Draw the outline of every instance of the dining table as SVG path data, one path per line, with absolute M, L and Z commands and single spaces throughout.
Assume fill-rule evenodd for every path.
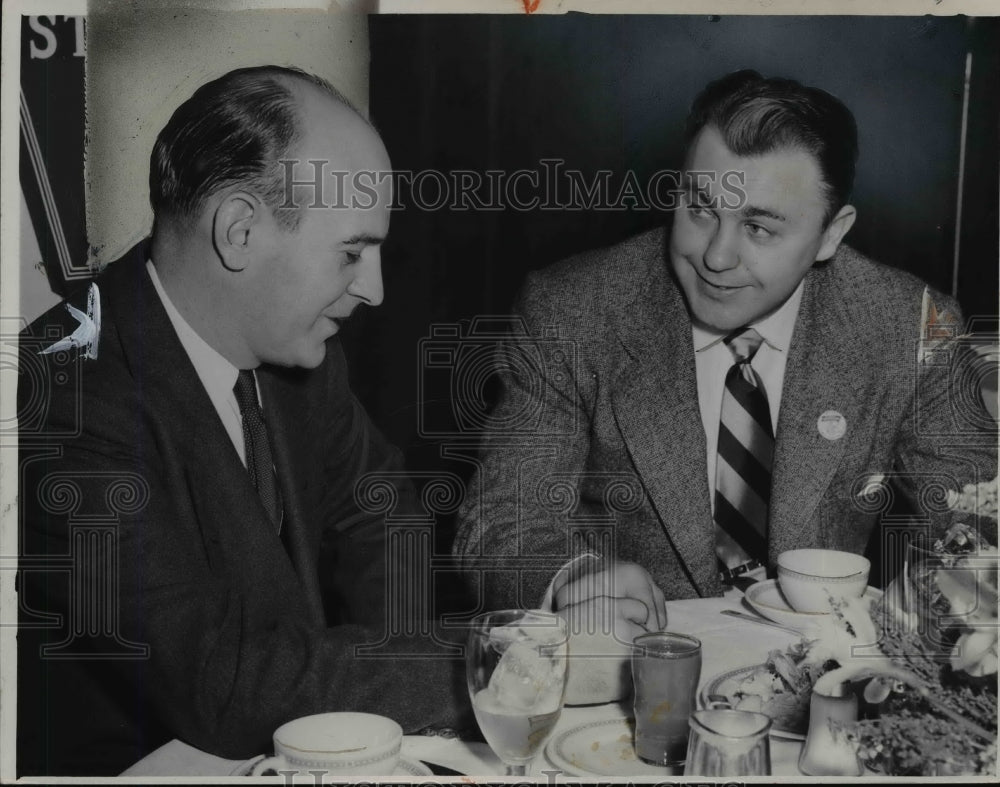
M 719 681 L 720 676 L 764 662 L 772 649 L 784 649 L 803 638 L 799 633 L 724 613 L 728 609 L 762 620 L 744 601 L 743 593 L 732 588 L 722 597 L 667 601 L 668 630 L 692 635 L 702 642 L 702 665 L 698 696 L 704 695 L 704 687 Z M 592 753 L 624 736 L 608 736 L 621 731 L 632 715 L 631 697 L 621 701 L 587 706 L 565 706 L 545 749 L 537 756 L 528 779 L 550 784 L 612 779 L 679 781 L 683 777 L 679 771 L 653 767 L 621 751 L 607 765 L 597 764 L 595 772 L 566 767 L 567 759 L 556 757 L 555 746 L 583 745 Z M 377 781 L 428 779 L 435 782 L 459 780 L 465 783 L 501 780 L 505 768 L 484 742 L 465 740 L 449 734 L 404 735 L 400 760 L 417 765 Z M 272 752 L 261 752 L 258 757 L 240 761 L 223 759 L 175 739 L 160 747 L 124 771 L 120 776 L 146 783 L 178 777 L 198 777 L 204 780 L 249 774 L 255 762 Z M 772 733 L 770 737 L 771 775 L 782 777 L 803 777 L 798 765 L 803 738 Z M 624 749 L 631 750 L 631 745 L 625 740 Z M 295 783 L 313 783 L 299 778 Z

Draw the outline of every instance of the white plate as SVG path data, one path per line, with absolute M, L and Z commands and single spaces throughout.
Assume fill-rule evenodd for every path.
M 636 755 L 633 742 L 634 722 L 632 718 L 619 718 L 582 724 L 558 735 L 547 744 L 545 754 L 554 766 L 560 769 L 567 775 L 579 777 L 600 776 L 661 776 L 676 775 L 676 771 L 666 767 L 653 766 L 642 761 Z
M 795 611 L 782 594 L 776 580 L 772 579 L 751 584 L 745 592 L 744 598 L 751 608 L 761 615 L 777 623 L 790 627 L 804 634 L 809 634 L 814 632 L 818 623 L 831 613 L 827 612 L 817 613 L 804 613 Z M 869 586 L 863 597 L 870 604 L 882 597 L 883 591 Z
M 431 769 L 421 762 L 401 757 L 394 771 L 390 776 L 413 776 L 426 777 L 433 776 Z M 259 762 L 265 758 L 265 755 L 260 755 L 242 763 L 229 774 L 232 776 L 249 776 L 254 766 Z
M 741 683 L 763 665 L 749 665 L 724 672 L 711 678 L 703 687 L 699 693 L 699 703 L 702 708 L 709 708 L 711 703 L 710 696 L 715 695 L 720 695 L 730 700 L 735 694 Z M 772 737 L 801 741 L 805 739 L 804 731 L 783 729 L 773 721 L 770 732 Z
M 424 776 L 426 777 L 433 776 L 433 771 L 426 765 L 422 762 L 401 757 L 392 776 Z

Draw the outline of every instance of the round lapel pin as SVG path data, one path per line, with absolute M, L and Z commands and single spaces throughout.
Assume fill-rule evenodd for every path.
M 846 420 L 842 414 L 834 410 L 829 410 L 822 413 L 819 417 L 817 423 L 818 430 L 822 437 L 831 441 L 837 440 L 843 437 L 846 432 L 847 426 Z

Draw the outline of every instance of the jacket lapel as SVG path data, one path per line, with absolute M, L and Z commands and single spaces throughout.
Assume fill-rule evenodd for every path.
M 851 436 L 851 428 L 858 423 L 858 391 L 864 372 L 857 364 L 855 328 L 843 309 L 840 294 L 829 292 L 832 277 L 822 268 L 808 275 L 787 361 L 776 440 L 769 528 L 769 556 L 773 564 L 780 552 L 806 544 L 822 544 L 824 540 L 818 531 L 821 520 L 815 513 L 840 463 Z M 824 413 L 842 416 L 847 432 L 838 438 L 828 429 L 826 438 L 820 431 L 819 420 Z
M 240 586 L 257 594 L 260 586 L 287 587 L 292 577 L 292 567 L 244 467 L 212 403 L 173 328 L 145 268 L 149 248 L 144 242 L 109 267 L 101 281 L 107 316 L 113 320 L 126 362 L 142 393 L 145 414 L 159 443 L 160 460 L 184 474 L 196 515 L 193 522 L 178 523 L 178 538 L 190 537 L 184 531 L 196 527 L 211 559 L 219 561 L 212 569 L 228 573 Z M 297 500 L 291 488 L 284 502 L 297 512 Z M 177 494 L 182 490 L 169 489 L 168 493 Z
M 622 312 L 617 330 L 626 354 L 612 394 L 615 419 L 669 539 L 681 556 L 690 580 L 702 595 L 714 593 L 718 586 L 712 517 L 705 459 L 705 437 L 698 404 L 697 384 L 688 313 L 681 294 L 673 283 L 662 259 Z M 772 564 L 780 552 L 806 544 L 823 544 L 815 513 L 840 464 L 858 417 L 859 388 L 863 386 L 863 370 L 856 369 L 856 330 L 837 293 L 831 293 L 832 276 L 820 268 L 808 275 L 786 367 L 776 441 L 769 529 L 769 551 Z M 847 432 L 840 438 L 825 437 L 819 427 L 820 415 L 842 416 Z
M 325 626 L 325 617 L 316 569 L 316 556 L 319 550 L 319 543 L 311 538 L 311 534 L 319 535 L 319 529 L 308 527 L 304 506 L 308 495 L 313 470 L 317 465 L 307 453 L 303 456 L 301 436 L 313 434 L 310 408 L 301 393 L 301 385 L 295 385 L 307 373 L 262 367 L 258 376 L 275 466 L 282 498 L 288 550 L 302 586 L 314 623 Z
M 626 355 L 611 394 L 617 424 L 666 534 L 681 557 L 690 581 L 702 595 L 712 594 L 717 583 L 713 534 L 705 455 L 705 436 L 700 416 L 690 324 L 683 299 L 670 279 L 662 255 L 651 267 L 653 272 L 631 304 L 622 310 L 618 330 Z M 662 542 L 649 544 L 652 555 L 662 549 Z

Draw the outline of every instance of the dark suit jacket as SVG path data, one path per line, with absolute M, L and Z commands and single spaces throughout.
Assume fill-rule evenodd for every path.
M 76 323 L 61 305 L 40 318 L 21 336 L 21 586 L 18 774 L 114 774 L 174 736 L 222 757 L 241 758 L 269 750 L 272 730 L 291 718 L 328 710 L 363 710 L 389 715 L 409 730 L 433 723 L 455 723 L 464 688 L 456 661 L 357 657 L 354 646 L 380 642 L 386 630 L 385 590 L 396 563 L 387 569 L 385 520 L 355 501 L 355 483 L 364 473 L 399 473 L 400 458 L 373 427 L 348 387 L 346 364 L 338 340 L 330 340 L 325 361 L 317 370 L 258 369 L 258 379 L 284 505 L 285 545 L 268 520 L 252 483 L 174 331 L 145 269 L 146 251 L 141 245 L 98 277 L 103 316 L 97 360 L 76 359 L 76 353 L 39 356 L 37 350 L 75 329 Z M 397 513 L 413 504 L 410 484 L 401 483 Z M 418 647 L 396 641 L 399 651 Z
M 460 514 L 455 550 L 472 582 L 493 606 L 537 602 L 557 566 L 586 547 L 646 566 L 669 599 L 719 594 L 703 426 L 700 418 L 690 320 L 682 295 L 668 269 L 665 232 L 656 229 L 611 248 L 586 253 L 530 276 L 515 307 L 532 337 L 514 337 L 500 366 L 515 370 L 505 375 L 494 422 Z M 873 263 L 843 245 L 831 263 L 809 271 L 789 353 L 776 436 L 769 529 L 770 560 L 786 549 L 813 545 L 863 553 L 873 528 L 889 510 L 891 487 L 863 494 L 873 477 L 891 477 L 918 507 L 918 524 L 939 529 L 950 517 L 942 491 L 996 476 L 996 427 L 977 394 L 956 387 L 975 376 L 960 374 L 963 355 L 957 347 L 919 363 L 917 357 L 924 283 L 907 274 Z M 846 435 L 827 440 L 818 429 L 818 418 L 829 410 L 846 418 Z M 952 300 L 933 292 L 938 307 L 960 313 Z

